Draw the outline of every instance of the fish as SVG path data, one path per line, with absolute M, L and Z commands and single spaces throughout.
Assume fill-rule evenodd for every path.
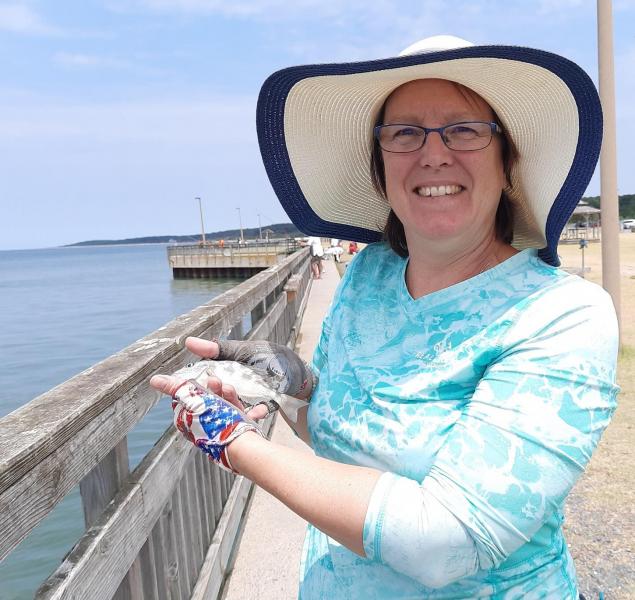
M 298 410 L 308 405 L 308 402 L 279 392 L 275 389 L 277 382 L 275 377 L 262 370 L 254 368 L 236 361 L 202 359 L 197 362 L 191 363 L 176 371 L 173 375 L 183 379 L 196 381 L 200 385 L 205 386 L 209 376 L 217 377 L 224 383 L 231 384 L 235 389 L 240 399 L 247 409 L 260 402 L 273 400 L 293 423 L 297 422 Z

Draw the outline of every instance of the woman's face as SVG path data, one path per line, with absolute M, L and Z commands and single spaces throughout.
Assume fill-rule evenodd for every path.
M 494 237 L 496 211 L 505 182 L 500 139 L 495 135 L 488 147 L 477 151 L 455 151 L 446 147 L 438 133 L 429 133 L 421 150 L 409 153 L 393 153 L 382 151 L 385 171 L 386 193 L 391 206 L 404 227 L 408 247 L 412 250 L 429 242 L 446 242 L 454 249 L 476 249 L 479 244 Z M 445 80 L 426 79 L 409 82 L 396 89 L 387 100 L 385 107 L 384 124 L 396 123 L 417 125 L 432 128 L 464 121 L 492 121 L 494 116 L 491 108 L 482 98 L 472 91 Z

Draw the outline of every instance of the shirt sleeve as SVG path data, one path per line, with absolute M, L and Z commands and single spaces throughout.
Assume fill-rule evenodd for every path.
M 530 539 L 557 510 L 586 466 L 615 409 L 618 387 L 614 384 L 618 334 L 614 309 L 608 296 L 600 289 L 595 300 L 566 310 L 556 318 L 547 318 L 544 305 L 522 313 L 518 321 L 499 342 L 501 351 L 496 361 L 490 364 L 422 482 L 388 473 L 382 476 L 372 494 L 362 537 L 367 558 L 383 563 L 429 587 L 438 588 L 483 569 L 495 568 Z

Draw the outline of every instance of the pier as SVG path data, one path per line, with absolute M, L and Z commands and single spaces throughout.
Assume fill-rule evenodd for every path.
M 168 263 L 175 279 L 192 278 L 249 277 L 278 263 L 300 248 L 300 244 L 293 238 L 288 239 L 236 241 L 229 243 L 210 242 L 194 244 L 168 246 L 167 251 Z
M 210 337 L 227 335 L 236 339 L 268 339 L 291 346 L 308 361 L 319 338 L 321 323 L 339 279 L 334 261 L 326 261 L 322 281 L 309 280 L 309 250 L 305 248 L 127 347 L 0 420 L 0 560 L 11 553 L 19 543 L 76 485 L 80 486 L 85 531 L 59 567 L 37 590 L 37 599 L 198 600 L 290 600 L 297 598 L 300 560 L 306 523 L 278 501 L 243 478 L 219 470 L 166 422 L 166 431 L 134 471 L 128 468 L 127 435 L 159 400 L 147 382 L 154 373 L 175 371 L 193 358 L 182 346 L 187 335 Z M 635 359 L 633 319 L 626 319 L 623 332 L 626 351 L 620 358 L 622 394 L 613 424 L 609 427 L 590 466 L 567 500 L 566 533 L 582 590 L 588 598 L 597 598 L 600 590 L 615 598 L 634 598 L 633 541 L 635 537 L 632 515 L 635 485 L 628 458 L 632 452 Z M 635 298 L 635 234 L 622 234 L 622 280 L 630 298 Z M 284 420 L 275 416 L 264 425 L 271 440 L 310 452 L 290 431 Z M 601 266 L 599 243 L 588 248 L 589 279 L 599 281 Z M 578 248 L 564 245 L 559 249 L 566 267 L 578 264 Z
M 160 399 L 147 383 L 153 374 L 174 372 L 193 358 L 183 345 L 186 336 L 266 339 L 295 347 L 311 284 L 308 247 L 292 254 L 213 300 L 179 317 L 131 345 L 40 396 L 0 420 L 0 560 L 7 556 L 77 484 L 81 493 L 85 531 L 55 572 L 39 587 L 36 599 L 88 598 L 92 600 L 211 599 L 219 598 L 235 558 L 237 542 L 243 529 L 246 506 L 254 486 L 247 480 L 221 470 L 170 426 L 134 470 L 129 469 L 127 435 Z M 264 423 L 265 432 L 270 432 L 275 415 Z M 288 567 L 297 573 L 297 564 Z

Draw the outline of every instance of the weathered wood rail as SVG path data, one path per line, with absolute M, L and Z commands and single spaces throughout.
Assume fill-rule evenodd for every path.
M 170 426 L 133 472 L 129 472 L 127 435 L 160 398 L 147 384 L 151 375 L 175 371 L 193 358 L 182 345 L 187 336 L 265 339 L 293 346 L 310 285 L 308 249 L 304 249 L 203 305 L 182 316 L 44 394 L 0 420 L 0 560 L 7 556 L 74 486 L 80 485 L 86 531 L 54 574 L 43 583 L 35 597 L 43 599 L 69 598 L 99 600 L 130 598 L 134 600 L 216 598 L 222 586 L 252 483 L 218 469 Z M 246 314 L 250 316 L 251 328 L 243 332 Z

